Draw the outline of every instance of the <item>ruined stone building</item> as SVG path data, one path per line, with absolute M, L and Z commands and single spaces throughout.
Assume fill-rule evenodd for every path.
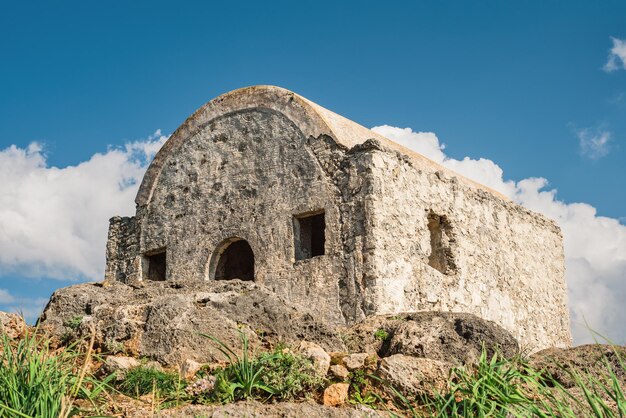
M 147 171 L 136 198 L 136 216 L 111 218 L 107 250 L 106 279 L 129 283 L 158 280 L 176 281 L 253 280 L 328 323 L 349 324 L 371 315 L 415 311 L 462 311 L 492 320 L 512 332 L 524 346 L 536 348 L 570 345 L 562 239 L 559 228 L 551 221 L 512 202 L 506 198 L 292 92 L 277 87 L 255 86 L 230 92 L 207 103 L 181 125 L 159 151 Z

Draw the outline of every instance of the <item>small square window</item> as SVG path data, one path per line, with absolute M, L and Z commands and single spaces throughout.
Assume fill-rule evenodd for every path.
M 163 251 L 144 256 L 147 263 L 147 275 L 144 276 L 147 280 L 156 281 L 166 281 L 166 252 L 164 249 Z
M 312 214 L 302 215 L 294 217 L 295 258 L 297 260 L 302 260 L 307 259 L 325 254 L 325 214 L 323 211 Z

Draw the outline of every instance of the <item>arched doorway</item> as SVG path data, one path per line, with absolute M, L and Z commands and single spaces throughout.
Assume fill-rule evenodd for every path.
M 210 263 L 210 278 L 216 280 L 230 280 L 235 279 L 254 281 L 254 267 L 255 263 L 253 250 L 247 241 L 239 238 L 232 238 L 225 241 L 218 247 L 214 253 Z

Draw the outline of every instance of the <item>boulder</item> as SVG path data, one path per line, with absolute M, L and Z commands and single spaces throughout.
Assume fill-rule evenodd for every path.
M 343 363 L 348 370 L 351 371 L 364 368 L 366 361 L 369 356 L 367 353 L 355 353 L 345 356 L 343 359 Z
M 416 357 L 427 358 L 457 364 L 475 363 L 479 356 L 484 345 L 490 357 L 497 349 L 506 357 L 514 356 L 519 350 L 517 340 L 507 331 L 495 323 L 467 313 L 435 312 L 421 312 L 407 314 L 369 317 L 349 330 L 350 344 L 366 350 L 375 349 L 381 358 L 399 353 Z M 377 337 L 377 330 L 385 330 L 387 337 L 384 341 Z
M 22 316 L 17 314 L 12 313 L 0 312 L 0 333 L 7 335 L 10 339 L 15 339 L 22 336 L 26 333 L 27 326 Z
M 116 373 L 116 380 L 122 380 L 125 378 L 126 372 L 130 369 L 140 366 L 141 363 L 137 360 L 135 358 L 123 356 L 108 356 L 105 360 L 103 365 L 104 371 L 108 374 Z
M 153 281 L 132 286 L 117 282 L 79 284 L 57 290 L 52 296 L 40 319 L 40 325 L 61 340 L 69 334 L 76 339 L 88 336 L 92 329 L 96 336 L 97 351 L 147 357 L 166 365 L 178 365 L 188 359 L 201 363 L 211 363 L 225 360 L 215 344 L 200 333 L 213 336 L 240 354 L 242 333 L 248 337 L 251 351 L 259 346 L 262 338 L 270 342 L 283 342 L 295 344 L 304 339 L 315 342 L 327 350 L 344 350 L 344 346 L 337 332 L 331 327 L 317 320 L 303 308 L 291 305 L 268 289 L 253 282 L 234 280 L 222 281 L 191 282 L 186 284 Z M 80 326 L 73 328 L 66 325 L 70 319 L 83 317 Z
M 316 370 L 320 376 L 326 376 L 330 367 L 331 359 L 330 355 L 321 347 L 318 344 L 306 341 L 302 341 L 299 346 L 298 350 L 302 355 L 311 360 Z
M 324 392 L 323 397 L 323 404 L 326 406 L 338 406 L 343 404 L 347 401 L 349 388 L 349 383 L 336 383 L 327 387 Z
M 550 348 L 531 355 L 529 363 L 532 368 L 539 370 L 548 378 L 554 379 L 566 388 L 571 388 L 576 385 L 571 373 L 573 371 L 586 374 L 600 381 L 607 382 L 610 377 L 607 371 L 609 366 L 622 387 L 626 389 L 626 347 L 622 346 L 602 344 L 591 344 L 568 348 Z
M 180 366 L 180 373 L 185 379 L 189 380 L 193 378 L 197 372 L 204 366 L 200 363 L 190 359 L 186 359 Z
M 440 393 L 446 390 L 448 386 L 449 376 L 451 370 L 453 366 L 451 364 L 431 359 L 413 357 L 400 354 L 396 354 L 382 359 L 376 374 L 394 388 L 405 395 L 409 395 L 422 394 L 431 396 L 435 393 Z M 392 389 L 388 387 L 389 392 L 393 395 Z
M 349 373 L 348 369 L 344 366 L 340 364 L 330 365 L 330 373 L 336 378 L 341 380 L 345 380 L 349 377 Z

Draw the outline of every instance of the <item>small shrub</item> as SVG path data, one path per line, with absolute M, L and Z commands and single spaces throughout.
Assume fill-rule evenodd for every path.
M 128 395 L 137 397 L 149 394 L 154 393 L 156 397 L 163 399 L 172 399 L 180 397 L 186 385 L 178 374 L 161 371 L 151 367 L 141 365 L 133 368 L 127 371 L 125 378 L 119 385 L 119 390 Z
M 375 331 L 374 336 L 377 339 L 384 342 L 388 340 L 390 336 L 388 332 L 384 329 L 383 330 L 382 328 Z
M 64 326 L 65 326 L 73 330 L 79 329 L 78 328 L 82 322 L 83 318 L 83 316 L 76 316 L 64 322 Z
M 263 395 L 270 396 L 275 393 L 275 389 L 267 385 L 262 381 L 261 376 L 264 370 L 264 364 L 250 357 L 249 348 L 249 341 L 245 333 L 240 331 L 240 336 L 242 344 L 242 357 L 238 356 L 234 351 L 217 338 L 206 334 L 199 334 L 209 339 L 216 345 L 217 349 L 225 355 L 230 364 L 223 369 L 217 371 L 214 392 L 214 397 L 221 402 L 231 402 L 237 400 L 253 398 Z
M 310 396 L 313 392 L 322 388 L 326 380 L 318 374 L 310 359 L 283 349 L 279 349 L 272 353 L 264 353 L 259 355 L 256 360 L 264 366 L 261 378 L 265 385 L 272 388 L 274 392 L 271 397 L 283 400 L 290 400 L 298 398 Z

